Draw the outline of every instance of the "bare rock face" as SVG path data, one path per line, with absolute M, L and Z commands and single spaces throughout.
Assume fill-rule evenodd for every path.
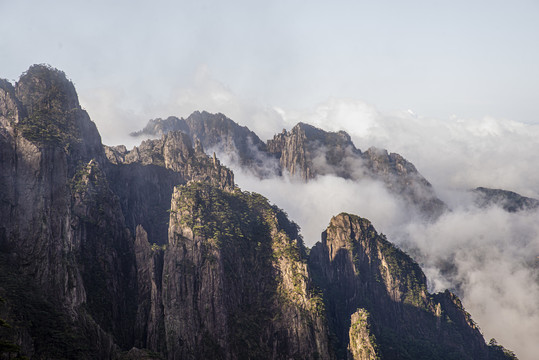
M 19 281 L 28 280 L 32 299 L 27 305 L 13 300 L 27 291 L 17 280 L 11 284 L 13 291 L 8 302 L 16 319 L 23 320 L 25 316 L 45 311 L 50 317 L 31 319 L 36 326 L 16 328 L 22 333 L 29 332 L 34 339 L 36 333 L 49 331 L 87 339 L 88 348 L 77 348 L 78 342 L 52 342 L 50 346 L 41 345 L 47 336 L 37 337 L 35 343 L 21 341 L 21 349 L 38 357 L 57 357 L 62 352 L 81 358 L 91 358 L 92 350 L 104 357 L 111 356 L 116 349 L 110 334 L 114 334 L 119 344 L 128 344 L 132 339 L 128 314 L 132 308 L 127 302 L 135 285 L 130 277 L 134 269 L 129 258 L 130 235 L 125 228 L 119 206 L 112 195 L 98 163 L 105 160 L 99 134 L 85 111 L 81 109 L 73 86 L 62 72 L 45 66 L 37 65 L 30 68 L 21 78 L 14 88 L 5 81 L 1 83 L 0 150 L 1 157 L 0 208 L 0 265 Z M 104 275 L 97 280 L 93 277 L 100 273 Z M 94 316 L 87 318 L 88 311 Z
M 269 158 L 266 153 L 266 145 L 254 132 L 250 131 L 247 127 L 239 125 L 221 113 L 213 114 L 204 111 L 200 112 L 196 111 L 185 119 L 172 116 L 165 119 L 154 119 L 149 121 L 145 128 L 140 131 L 130 134 L 133 136 L 161 136 L 173 131 L 180 131 L 188 135 L 193 142 L 199 141 L 204 148 L 213 150 L 225 154 L 233 159 L 243 166 L 250 169 L 256 174 L 262 177 L 273 175 L 268 171 L 266 162 L 274 160 Z
M 135 347 L 143 349 L 152 349 L 166 353 L 165 333 L 162 297 L 163 256 L 166 246 L 150 245 L 148 241 L 148 235 L 140 224 L 136 229 L 135 248 L 137 275 L 138 292 L 137 301 L 137 315 L 135 327 Z
M 2 201 L 0 234 L 3 234 L 0 242 L 24 263 L 28 263 L 38 283 L 51 294 L 59 295 L 71 311 L 85 300 L 84 288 L 80 285 L 80 273 L 74 267 L 74 254 L 65 253 L 65 249 L 79 249 L 80 243 L 74 239 L 70 230 L 72 216 L 70 182 L 79 162 L 88 162 L 93 154 L 99 157 L 102 152 L 95 144 L 100 142 L 99 134 L 80 106 L 72 91 L 72 85 L 62 73 L 40 66 L 35 66 L 22 76 L 15 88 L 5 81 L 0 91 L 4 100 L 2 106 L 0 147 L 2 155 L 1 167 L 2 179 L 0 186 Z M 70 129 L 69 134 L 60 134 L 60 128 Z M 78 138 L 74 135 L 85 133 L 87 138 Z
M 426 291 L 426 278 L 417 264 L 408 256 L 386 240 L 384 236 L 378 234 L 368 220 L 347 214 L 341 214 L 332 219 L 328 228 L 323 234 L 322 241 L 312 248 L 309 263 L 317 283 L 322 288 L 327 300 L 327 309 L 331 327 L 337 338 L 336 346 L 338 357 L 367 358 L 378 355 L 382 358 L 406 358 L 410 356 L 415 359 L 488 359 L 492 351 L 485 343 L 479 330 L 456 296 L 448 292 L 432 295 Z
M 234 188 L 234 175 L 230 170 L 221 165 L 218 159 L 208 157 L 198 141 L 193 148 L 190 137 L 180 131 L 174 131 L 163 135 L 160 139 L 143 141 L 141 145 L 129 151 L 124 146 L 112 147 L 105 147 L 106 155 L 111 164 L 107 169 L 107 174 L 115 193 L 119 196 L 129 229 L 134 232 L 138 225 L 142 225 L 147 232 L 149 243 L 163 245 L 167 243 L 170 202 L 174 186 L 184 184 L 188 181 L 204 181 L 212 184 L 220 188 L 230 190 Z
M 375 337 L 371 330 L 370 315 L 365 309 L 358 309 L 351 317 L 351 324 L 349 334 L 348 359 L 351 360 L 375 360 L 379 359 L 379 352 Z
M 95 160 L 91 160 L 87 165 L 81 166 L 71 181 L 73 219 L 71 225 L 72 234 L 76 243 L 80 245 L 80 257 L 77 262 L 83 279 L 86 292 L 86 299 L 85 303 L 94 320 L 106 331 L 115 335 L 117 344 L 123 347 L 130 345 L 133 340 L 134 316 L 136 308 L 136 284 L 135 261 L 132 235 L 126 226 L 118 199 L 111 190 L 104 172 Z
M 21 117 L 24 116 L 22 104 L 20 102 L 15 93 L 15 89 L 11 83 L 4 79 L 0 79 L 0 117 L 2 120 L 2 128 L 6 128 L 11 125 L 18 123 Z
M 332 174 L 345 178 L 358 178 L 364 174 L 354 174 L 355 171 L 361 171 L 361 153 L 353 144 L 348 133 L 341 131 L 336 133 L 324 131 L 313 126 L 303 123 L 298 123 L 290 132 L 284 131 L 268 141 L 268 151 L 275 154 L 280 160 L 281 167 L 288 170 L 292 174 L 297 176 L 306 181 L 319 175 Z
M 312 287 L 305 257 L 305 251 L 295 225 L 289 222 L 281 211 L 270 206 L 263 196 L 236 191 L 226 192 L 202 183 L 193 183 L 175 189 L 171 211 L 169 242 L 165 256 L 163 292 L 168 359 L 243 358 L 272 359 L 277 358 L 331 358 L 328 339 L 329 335 L 325 323 L 322 300 Z

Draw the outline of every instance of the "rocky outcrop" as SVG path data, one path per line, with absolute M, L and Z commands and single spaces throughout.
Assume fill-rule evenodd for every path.
M 377 346 L 376 340 L 373 333 L 372 333 L 369 313 L 364 309 L 358 309 L 351 317 L 351 323 L 349 333 L 348 359 L 353 360 L 375 360 L 379 359 L 379 352 Z
M 331 358 L 328 346 L 328 333 L 323 312 L 322 300 L 313 288 L 307 268 L 304 248 L 295 225 L 289 222 L 281 211 L 271 206 L 263 196 L 236 191 L 226 192 L 202 183 L 193 183 L 176 188 L 172 202 L 169 238 L 164 266 L 163 297 L 169 359 L 244 358 L 270 359 L 279 358 Z
M 85 111 L 81 109 L 73 86 L 60 71 L 44 66 L 32 66 L 21 78 L 14 88 L 3 81 L 0 97 L 6 100 L 2 104 L 0 147 L 1 158 L 0 207 L 0 249 L 2 253 L 2 267 L 18 279 L 6 290 L 6 300 L 13 313 L 13 318 L 20 321 L 31 313 L 39 327 L 21 325 L 14 327 L 14 331 L 37 339 L 32 342 L 21 342 L 22 351 L 40 357 L 57 357 L 58 352 L 72 353 L 81 358 L 90 358 L 92 351 L 108 358 L 114 350 L 111 333 L 119 344 L 124 345 L 132 341 L 129 319 L 132 308 L 129 303 L 135 284 L 130 277 L 134 269 L 128 255 L 132 241 L 125 228 L 119 206 L 101 171 L 100 164 L 105 158 L 99 134 Z M 27 306 L 16 301 L 26 293 L 34 299 Z M 40 345 L 47 338 L 43 333 L 59 338 L 48 346 Z M 87 339 L 88 347 L 78 348 L 78 337 Z M 74 341 L 65 341 L 61 334 L 72 334 Z M 40 310 L 48 314 L 39 323 Z
M 367 171 L 367 175 L 375 179 L 381 180 L 392 193 L 400 195 L 407 203 L 415 206 L 421 214 L 425 215 L 429 220 L 437 219 L 441 214 L 447 210 L 447 206 L 437 197 L 434 190 L 431 185 L 417 170 L 413 164 L 409 162 L 400 155 L 395 153 L 389 153 L 385 150 L 378 149 L 371 147 L 362 154 Z
M 426 289 L 426 278 L 417 264 L 407 255 L 386 240 L 385 236 L 377 234 L 370 221 L 348 214 L 340 214 L 332 219 L 320 242 L 312 248 L 309 261 L 316 282 L 321 288 L 326 298 L 327 312 L 331 328 L 336 336 L 336 350 L 339 358 L 367 358 L 379 356 L 383 359 L 454 359 L 488 359 L 493 357 L 491 348 L 487 346 L 478 328 L 455 295 L 449 292 L 430 295 Z
M 275 154 L 279 159 L 282 168 L 306 181 L 320 175 L 331 174 L 349 179 L 362 177 L 363 173 L 355 173 L 363 171 L 361 153 L 353 144 L 350 137 L 346 132 L 342 131 L 336 133 L 324 131 L 313 126 L 303 123 L 299 123 L 289 132 L 285 130 L 267 142 L 268 151 Z
M 475 196 L 475 202 L 478 207 L 484 208 L 492 206 L 498 206 L 509 212 L 528 211 L 539 209 L 539 200 L 522 196 L 514 192 L 505 190 L 479 187 L 471 191 Z
M 112 184 L 115 194 L 119 196 L 129 229 L 135 233 L 136 225 L 142 225 L 147 232 L 149 243 L 162 245 L 167 243 L 170 202 L 174 186 L 185 183 L 190 180 L 207 182 L 223 189 L 234 189 L 234 177 L 232 172 L 220 164 L 219 159 L 207 157 L 200 143 L 196 142 L 194 148 L 188 135 L 178 131 L 174 131 L 162 136 L 161 139 L 143 141 L 141 145 L 128 152 L 125 146 L 105 147 L 106 155 L 111 164 L 107 169 L 107 174 Z
M 145 128 L 137 132 L 131 133 L 132 136 L 161 136 L 172 131 L 180 131 L 188 135 L 193 142 L 199 140 L 203 147 L 227 155 L 242 166 L 259 176 L 264 177 L 274 174 L 274 164 L 268 167 L 268 163 L 273 163 L 274 159 L 268 156 L 266 152 L 266 144 L 253 132 L 246 127 L 238 124 L 222 114 L 212 114 L 204 111 L 200 112 L 196 111 L 185 119 L 172 116 L 165 119 L 154 119 L 149 121 Z

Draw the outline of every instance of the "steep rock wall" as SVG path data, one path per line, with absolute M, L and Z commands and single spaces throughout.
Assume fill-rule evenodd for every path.
M 322 301 L 312 287 L 305 259 L 305 251 L 297 233 L 297 228 L 277 209 L 270 206 L 262 196 L 238 191 L 226 192 L 202 183 L 193 183 L 186 186 L 176 188 L 172 204 L 169 237 L 164 266 L 163 295 L 169 359 L 190 358 L 294 358 L 331 358 L 328 346 L 328 334 L 323 313 Z
M 358 351 L 353 345 L 368 342 L 360 332 L 363 341 L 350 337 L 353 315 L 358 311 L 368 311 L 377 348 L 382 359 L 457 359 L 487 359 L 492 355 L 479 330 L 456 296 L 448 292 L 432 295 L 426 291 L 426 278 L 418 265 L 407 255 L 386 240 L 384 236 L 377 233 L 369 221 L 350 214 L 340 214 L 332 219 L 320 242 L 315 245 L 311 251 L 309 263 L 315 279 L 325 294 L 331 328 L 336 335 L 336 345 L 338 356 L 343 359 L 350 350 L 357 357 Z

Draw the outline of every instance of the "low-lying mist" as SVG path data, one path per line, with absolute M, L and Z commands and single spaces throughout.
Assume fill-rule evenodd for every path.
M 450 288 L 461 296 L 464 305 L 481 328 L 487 341 L 494 336 L 503 345 L 516 352 L 520 359 L 535 359 L 539 350 L 539 284 L 538 279 L 539 261 L 539 224 L 537 211 L 533 212 L 509 213 L 497 207 L 482 209 L 472 208 L 458 208 L 444 215 L 434 223 L 411 222 L 390 235 L 391 239 L 410 251 L 423 268 L 429 279 L 430 288 L 435 291 L 441 291 L 446 288 Z
M 387 235 L 388 239 L 412 255 L 427 274 L 430 291 L 439 291 L 448 288 L 456 292 L 481 328 L 487 341 L 494 336 L 500 344 L 514 351 L 521 360 L 536 359 L 539 349 L 539 224 L 537 212 L 508 213 L 499 208 L 479 209 L 474 206 L 470 189 L 480 186 L 510 190 L 539 199 L 539 156 L 539 125 L 489 117 L 477 119 L 464 119 L 457 116 L 447 119 L 425 118 L 410 111 L 384 113 L 364 102 L 350 99 L 331 99 L 308 110 L 295 110 L 253 105 L 250 101 L 236 97 L 227 87 L 211 78 L 202 70 L 191 88 L 180 89 L 164 102 L 148 105 L 145 111 L 153 117 L 186 116 L 193 110 L 204 110 L 223 113 L 241 125 L 247 126 L 264 140 L 302 121 L 329 131 L 345 130 L 350 134 L 356 146 L 363 151 L 373 146 L 399 153 L 416 166 L 418 170 L 434 187 L 437 194 L 452 209 L 434 222 L 426 222 L 386 189 L 382 184 L 368 180 L 353 182 L 328 174 L 306 183 L 285 175 L 261 180 L 250 172 L 242 170 L 230 157 L 220 154 L 220 160 L 234 170 L 236 181 L 242 189 L 259 192 L 288 213 L 291 219 L 300 225 L 306 246 L 311 246 L 319 240 L 331 217 L 341 212 L 350 212 L 369 219 L 378 231 Z M 123 119 L 130 124 L 123 124 L 122 136 L 144 126 L 140 114 L 126 114 L 120 109 L 114 118 Z M 111 131 L 103 139 L 110 144 L 121 142 Z M 108 106 L 102 106 L 102 118 L 106 120 Z M 101 130 L 104 126 L 92 112 L 92 116 Z M 270 172 L 276 166 L 268 159 L 267 167 Z
M 492 338 L 513 351 L 522 359 L 534 359 L 539 350 L 536 340 L 539 336 L 539 225 L 537 211 L 509 213 L 496 206 L 484 209 L 476 208 L 472 192 L 448 186 L 440 189 L 437 194 L 452 208 L 435 221 L 427 221 L 401 199 L 388 191 L 383 183 L 368 179 L 353 181 L 330 175 L 320 176 L 306 183 L 288 174 L 261 179 L 242 167 L 231 157 L 217 151 L 222 162 L 234 170 L 236 182 L 242 189 L 261 193 L 273 203 L 285 210 L 300 227 L 306 245 L 310 247 L 320 240 L 320 234 L 327 226 L 331 217 L 341 212 L 349 212 L 369 219 L 378 231 L 387 235 L 388 239 L 409 253 L 423 268 L 428 278 L 430 292 L 436 292 L 450 289 L 460 296 L 466 309 L 481 328 L 487 342 Z M 267 159 L 267 168 L 275 168 L 274 160 Z

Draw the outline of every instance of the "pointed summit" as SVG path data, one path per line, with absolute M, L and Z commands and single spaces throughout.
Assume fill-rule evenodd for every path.
M 100 162 L 105 159 L 100 136 L 95 125 L 90 119 L 86 111 L 81 108 L 75 88 L 72 82 L 66 77 L 65 73 L 48 65 L 32 65 L 20 78 L 14 87 L 5 80 L 1 85 L 3 96 L 6 100 L 0 111 L 18 131 L 17 133 L 40 148 L 62 148 L 69 157 L 76 162 L 80 160 L 87 162 L 92 158 L 96 158 Z

